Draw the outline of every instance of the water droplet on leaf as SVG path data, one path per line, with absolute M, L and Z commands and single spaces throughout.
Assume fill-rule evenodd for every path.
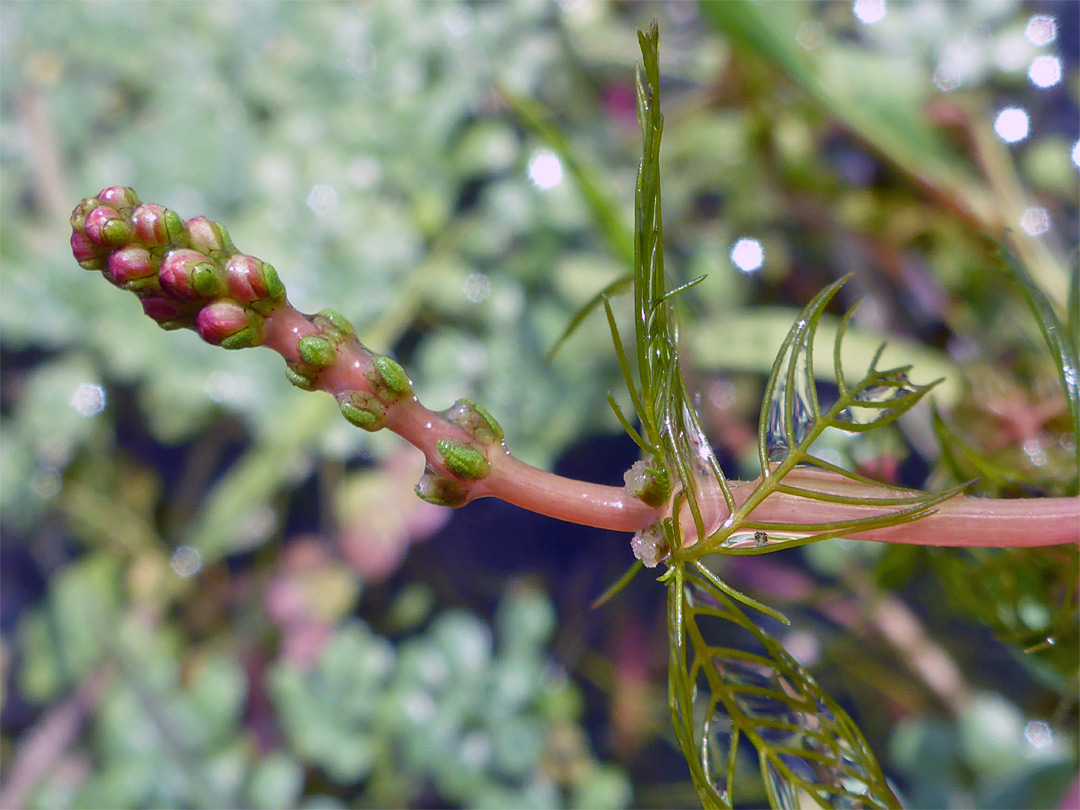
M 776 388 L 769 405 L 766 439 L 766 450 L 769 461 L 782 462 L 786 457 L 792 448 L 785 430 L 786 384 L 780 383 Z M 804 440 L 813 423 L 813 414 L 810 408 L 808 395 L 797 388 L 792 398 L 791 407 L 792 438 L 795 447 Z

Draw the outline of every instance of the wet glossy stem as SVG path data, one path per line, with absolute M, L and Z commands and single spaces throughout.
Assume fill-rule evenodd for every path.
M 845 535 L 849 538 L 905 544 L 962 547 L 1029 547 L 1080 543 L 1080 498 L 994 499 L 958 496 L 934 506 L 934 512 L 910 523 L 884 528 L 852 532 Z M 879 505 L 844 504 L 812 500 L 775 491 L 750 513 L 751 520 L 781 523 L 831 523 L 879 515 L 890 510 Z M 757 483 L 736 482 L 731 486 L 737 503 L 743 503 Z M 896 493 L 867 487 L 864 494 L 873 497 Z M 718 503 L 721 521 L 727 510 L 721 499 Z
M 849 534 L 853 538 L 918 545 L 1008 547 L 1033 546 L 1080 542 L 1080 498 L 1001 500 L 958 497 L 938 505 L 935 513 L 905 525 Z M 484 479 L 468 483 L 470 499 L 495 497 L 537 513 L 573 523 L 626 532 L 642 530 L 663 516 L 664 512 L 646 505 L 623 489 L 569 479 L 532 467 L 513 457 L 504 447 L 492 447 L 489 456 L 491 471 Z M 803 524 L 849 520 L 882 513 L 882 507 L 815 501 L 774 491 L 751 508 L 748 517 L 755 521 Z M 429 465 L 448 473 L 435 444 L 441 439 L 468 440 L 463 430 L 422 405 L 415 397 L 392 407 L 386 426 L 423 452 Z M 265 344 L 291 362 L 298 362 L 298 339 L 318 331 L 308 318 L 286 304 L 266 318 Z M 366 389 L 369 385 L 363 373 L 367 361 L 358 344 L 344 344 L 335 363 L 318 375 L 317 388 L 336 396 L 345 391 Z M 702 509 L 708 525 L 717 527 L 729 514 L 721 493 L 703 495 Z M 758 482 L 732 482 L 731 489 L 739 506 L 752 498 Z M 883 492 L 866 486 L 861 493 L 873 497 Z M 834 484 L 858 488 L 833 475 Z
M 466 483 L 469 501 L 482 497 L 495 497 L 534 512 L 570 522 L 620 531 L 633 532 L 650 525 L 662 516 L 661 510 L 650 507 L 628 493 L 626 488 L 600 485 L 569 479 L 535 468 L 515 458 L 502 445 L 489 448 L 490 472 L 482 479 Z M 449 476 L 436 444 L 443 439 L 467 441 L 471 438 L 459 427 L 447 421 L 412 397 L 393 406 L 388 413 L 386 426 L 423 452 L 429 465 Z M 299 361 L 298 342 L 304 336 L 318 331 L 308 318 L 286 303 L 266 318 L 265 345 L 275 350 L 288 362 Z M 335 396 L 350 390 L 368 390 L 370 385 L 363 372 L 368 362 L 357 343 L 345 343 L 340 347 L 334 364 L 320 372 L 315 384 L 317 388 Z

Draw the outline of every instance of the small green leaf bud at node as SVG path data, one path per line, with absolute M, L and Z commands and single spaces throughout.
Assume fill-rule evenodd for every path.
M 353 424 L 362 429 L 373 432 L 379 430 L 385 425 L 386 409 L 383 403 L 375 396 L 365 392 L 349 391 L 339 396 L 339 406 L 344 417 Z
M 412 395 L 413 389 L 411 381 L 402 366 L 391 358 L 383 355 L 377 355 L 373 359 L 366 375 L 379 397 L 388 404 L 401 400 Z
M 327 308 L 317 313 L 313 319 L 313 323 L 321 331 L 340 338 L 355 338 L 355 329 L 345 316 L 333 309 Z
M 460 427 L 479 443 L 486 445 L 497 444 L 503 441 L 504 435 L 502 428 L 490 413 L 477 403 L 469 399 L 461 398 L 444 412 L 444 417 L 451 423 Z
M 414 491 L 422 500 L 435 505 L 456 508 L 464 505 L 467 501 L 467 492 L 465 488 L 460 482 L 440 474 L 429 466 L 421 477 Z
M 654 568 L 670 554 L 662 522 L 658 521 L 648 527 L 635 533 L 631 541 L 631 547 L 634 555 L 646 568 Z
M 314 334 L 308 334 L 301 338 L 298 344 L 298 352 L 304 363 L 317 369 L 321 369 L 334 364 L 337 355 L 334 344 L 324 338 Z
M 457 477 L 469 480 L 478 480 L 487 476 L 490 471 L 490 463 L 482 449 L 470 443 L 441 439 L 436 442 L 436 447 L 446 468 Z
M 625 485 L 628 492 L 649 506 L 658 507 L 666 503 L 671 491 L 670 479 L 666 472 L 651 466 L 651 459 L 641 459 L 633 464 L 629 470 L 624 474 Z
M 286 377 L 291 384 L 303 390 L 313 390 L 315 383 L 313 378 L 304 374 L 295 368 L 291 364 L 286 366 Z

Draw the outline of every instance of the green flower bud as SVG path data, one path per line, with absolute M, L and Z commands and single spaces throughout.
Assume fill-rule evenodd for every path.
M 366 372 L 367 377 L 379 398 L 388 404 L 402 400 L 412 395 L 413 389 L 411 381 L 402 366 L 391 358 L 383 355 L 378 355 L 373 358 L 372 363 Z
M 490 463 L 482 449 L 469 443 L 442 439 L 437 441 L 436 447 L 442 458 L 444 464 L 449 471 L 460 478 L 471 480 L 478 480 L 484 478 L 490 471 Z
M 319 335 L 310 334 L 301 338 L 298 344 L 298 352 L 304 363 L 317 369 L 324 368 L 331 365 L 335 362 L 337 355 L 335 345 Z
M 467 501 L 467 492 L 465 488 L 460 482 L 440 474 L 429 466 L 421 477 L 414 490 L 418 496 L 425 501 L 435 505 L 456 508 L 464 505 Z
M 365 430 L 374 432 L 380 429 L 385 425 L 386 413 L 386 406 L 376 397 L 366 392 L 351 391 L 339 396 L 339 406 L 344 417 L 353 424 Z
M 313 322 L 320 331 L 329 334 L 333 337 L 339 337 L 350 338 L 355 337 L 355 330 L 349 321 L 341 314 L 335 310 L 328 308 L 322 310 L 313 318 Z
M 81 233 L 84 232 L 86 220 L 87 216 L 96 208 L 102 204 L 96 197 L 89 197 L 81 200 L 71 214 L 70 223 L 73 230 Z
M 461 398 L 442 414 L 448 421 L 462 428 L 479 443 L 487 445 L 500 443 L 505 436 L 500 425 L 483 407 L 471 400 L 465 398 Z
M 315 380 L 311 377 L 304 374 L 291 364 L 287 364 L 286 371 L 286 376 L 289 382 L 300 389 L 309 391 L 314 389 L 315 385 Z

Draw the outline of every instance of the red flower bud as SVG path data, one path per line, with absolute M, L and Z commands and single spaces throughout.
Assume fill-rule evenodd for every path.
M 229 299 L 218 299 L 201 308 L 196 319 L 196 326 L 199 334 L 206 342 L 232 349 L 260 345 L 262 341 L 259 316 Z
M 157 296 L 148 296 L 141 299 L 142 306 L 145 314 L 160 324 L 172 322 L 183 316 L 184 312 L 180 304 L 170 299 Z
M 139 204 L 139 200 L 133 189 L 126 187 L 115 186 L 108 187 L 100 191 L 97 197 L 103 204 L 114 208 L 118 210 L 135 206 Z
M 71 235 L 70 243 L 73 255 L 82 267 L 93 270 L 100 269 L 104 263 L 104 258 L 100 249 L 87 239 L 83 232 L 76 230 Z
M 217 277 L 216 268 L 208 257 L 196 251 L 187 249 L 178 249 L 169 252 L 162 262 L 158 275 L 162 288 L 166 293 L 182 299 L 193 300 L 209 297 L 220 291 L 221 284 Z
M 232 246 L 226 229 L 218 223 L 211 220 L 204 216 L 189 218 L 185 223 L 186 228 L 192 248 L 205 254 L 221 251 L 229 251 Z
M 130 245 L 124 248 L 113 251 L 108 258 L 108 268 L 105 276 L 118 286 L 122 286 L 128 282 L 154 275 L 156 270 L 149 253 L 145 248 L 134 245 Z
M 149 248 L 167 244 L 178 237 L 182 228 L 178 215 L 163 206 L 156 204 L 142 204 L 135 209 L 132 215 L 131 222 L 136 239 L 142 244 Z M 169 218 L 175 219 L 174 227 L 175 233 L 170 233 Z
M 131 228 L 129 223 L 123 219 L 117 210 L 109 206 L 101 205 L 90 211 L 85 220 L 85 233 L 88 239 L 96 245 L 104 247 L 116 247 L 127 243 L 131 238 Z
M 267 295 L 267 288 L 262 268 L 265 264 L 258 258 L 241 254 L 237 254 L 230 257 L 225 265 L 226 280 L 231 295 L 240 301 L 248 303 L 264 299 Z

